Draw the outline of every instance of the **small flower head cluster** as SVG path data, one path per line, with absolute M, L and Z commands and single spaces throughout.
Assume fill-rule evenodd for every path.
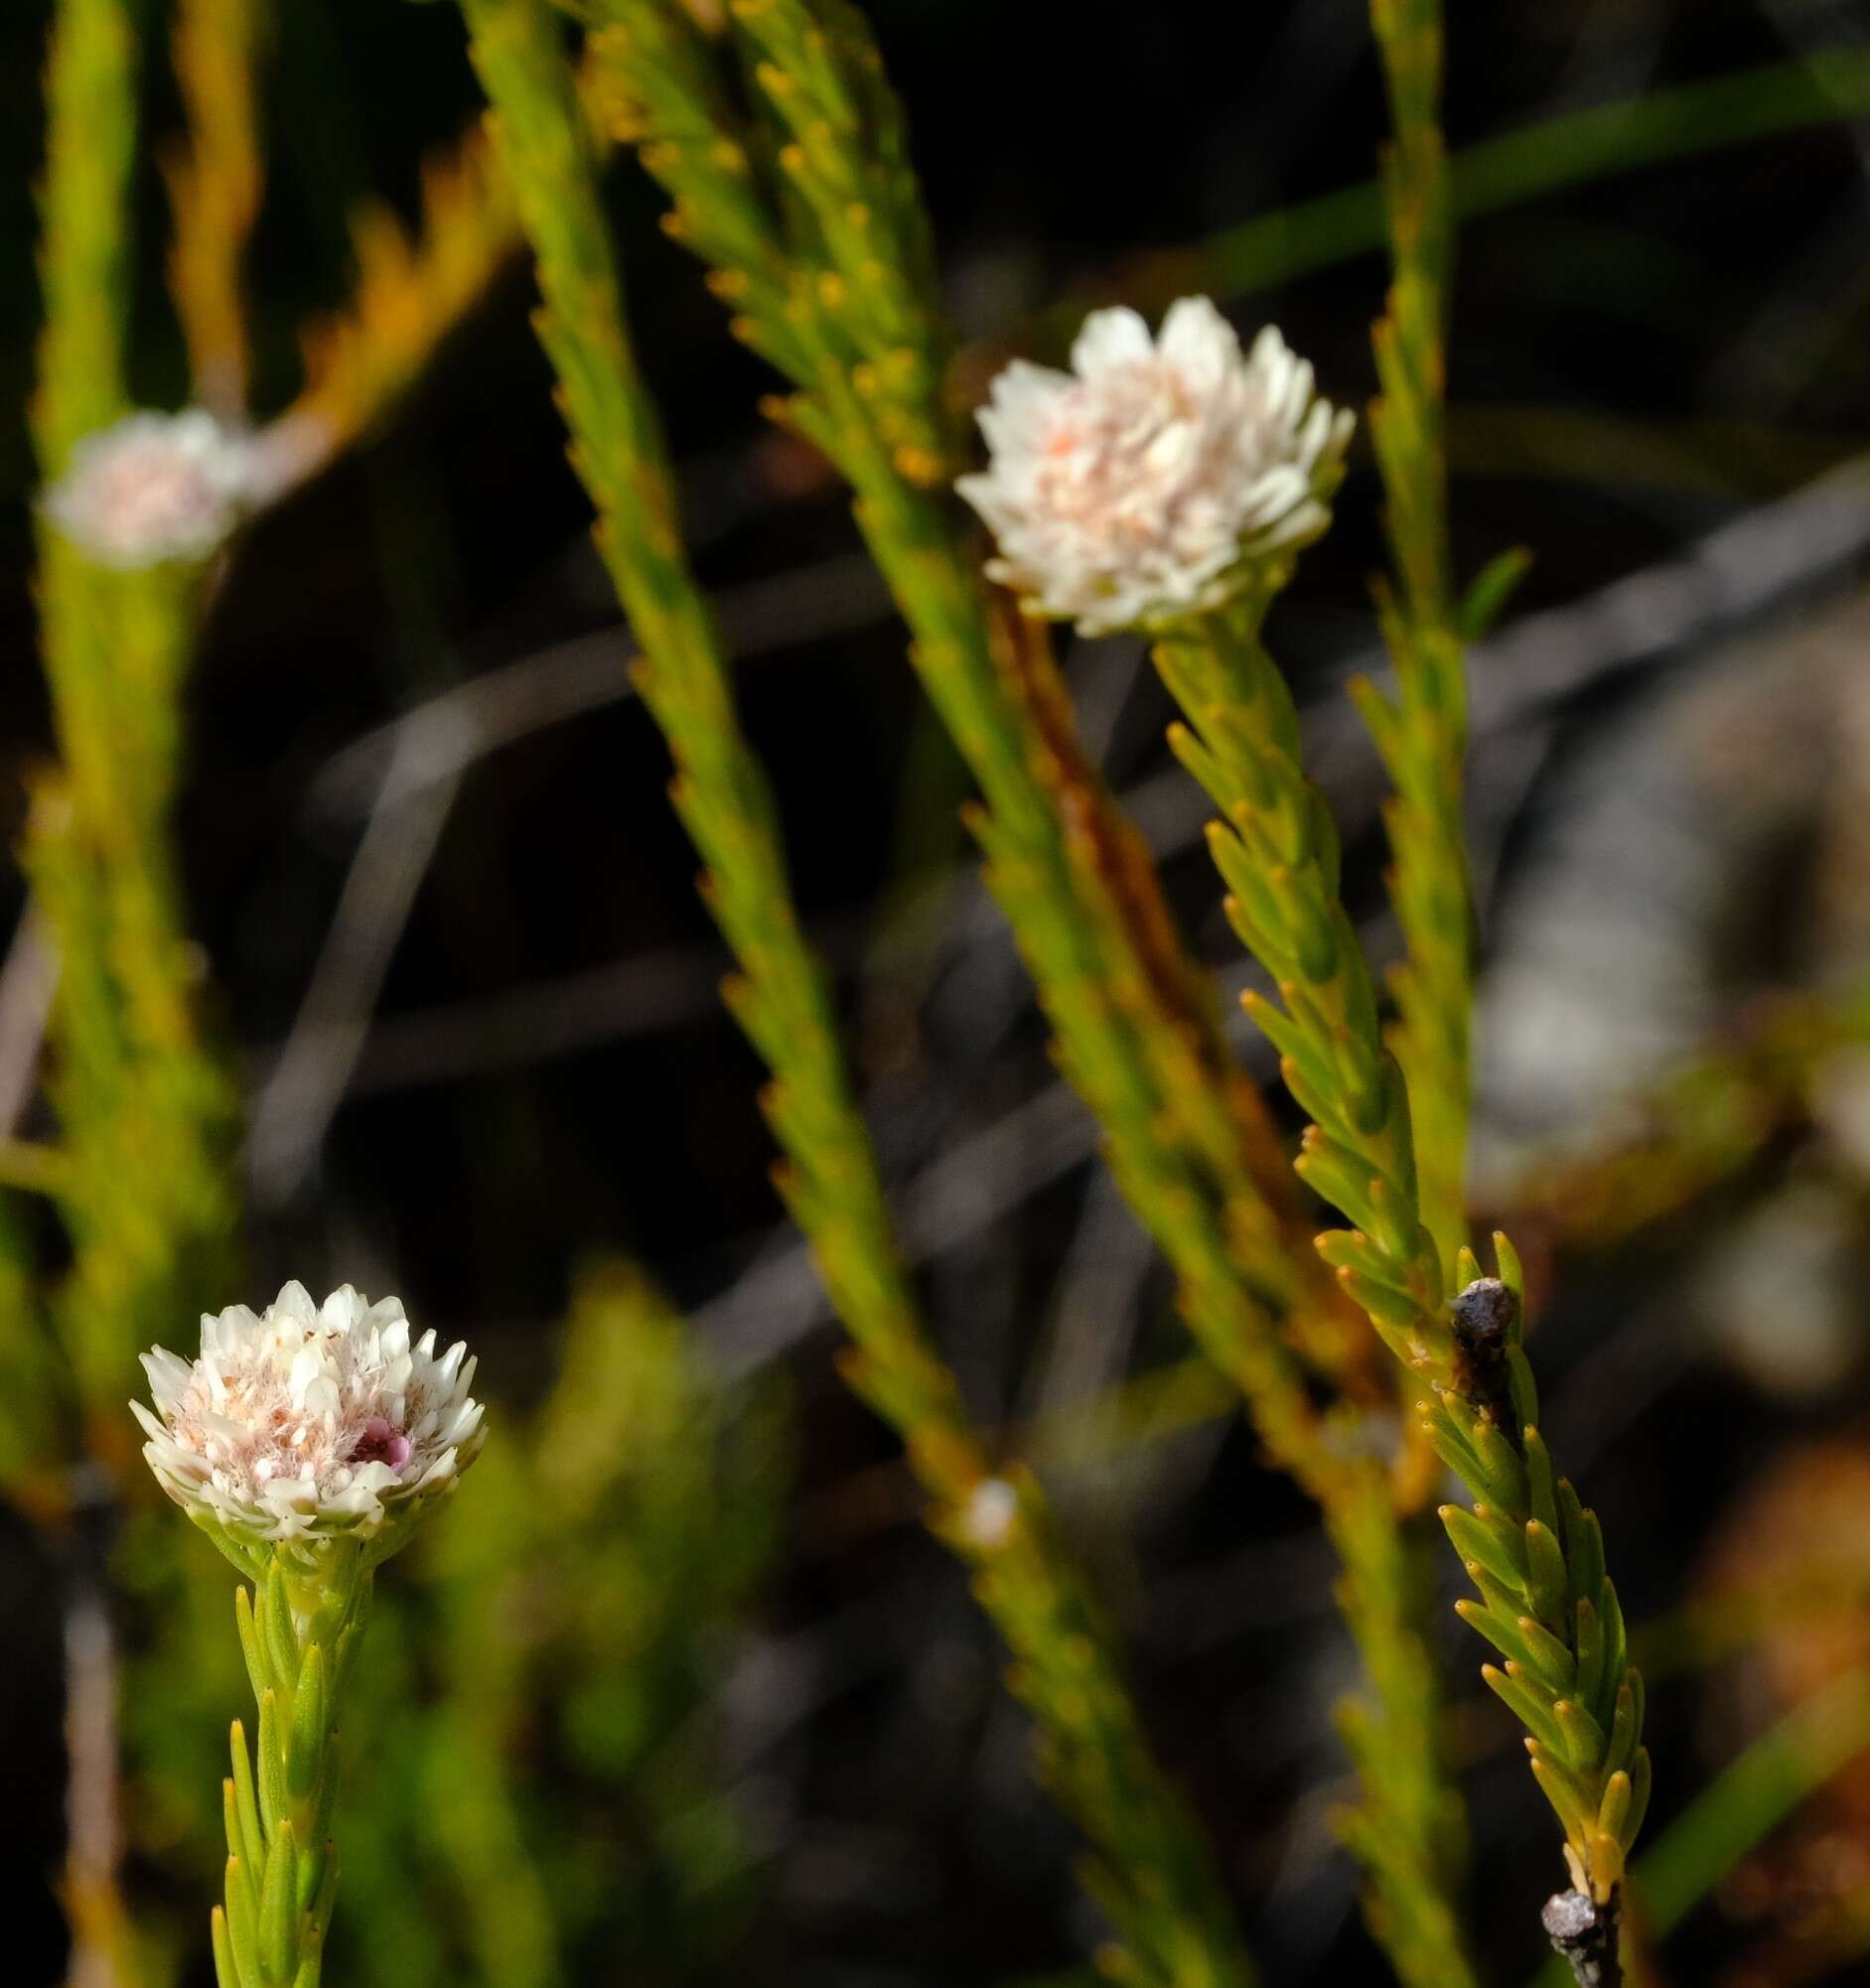
M 254 449 L 251 440 L 226 428 L 204 409 L 190 409 L 174 415 L 151 411 L 136 412 L 76 445 L 65 473 L 45 496 L 44 510 L 59 529 L 94 561 L 121 569 L 145 568 L 173 561 L 195 562 L 208 558 L 231 532 L 253 496 Z
M 353 1538 L 368 1541 L 371 1561 L 395 1550 L 422 1504 L 451 1491 L 481 1445 L 483 1408 L 468 1395 L 476 1364 L 459 1343 L 438 1358 L 432 1330 L 414 1342 L 399 1299 L 369 1302 L 345 1285 L 318 1307 L 296 1281 L 260 1317 L 241 1305 L 202 1319 L 201 1354 L 192 1363 L 160 1348 L 143 1356 L 156 1411 L 131 1404 L 147 1436 L 144 1455 L 165 1491 L 241 1560 L 243 1551 L 267 1543 Z
M 1073 349 L 1070 374 L 1018 360 L 998 375 L 979 421 L 991 455 L 987 471 L 960 479 L 956 488 L 992 529 L 1001 553 L 986 570 L 1022 596 L 1030 612 L 1073 621 L 1085 636 L 1153 627 L 1223 605 L 1254 558 L 1304 543 L 1324 529 L 1354 418 L 1315 396 L 1313 371 L 1269 326 L 1246 352 L 1211 300 L 1191 297 L 1172 305 L 1154 342 L 1142 318 L 1125 307 L 1088 316 Z

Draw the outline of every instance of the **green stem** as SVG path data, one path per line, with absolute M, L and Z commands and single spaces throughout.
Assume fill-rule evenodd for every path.
M 763 770 L 740 730 L 727 665 L 712 619 L 685 563 L 660 426 L 630 350 L 621 281 L 598 197 L 591 147 L 550 12 L 537 0 L 463 0 L 474 60 L 495 111 L 495 134 L 531 243 L 545 306 L 539 332 L 556 369 L 576 465 L 597 509 L 600 549 L 647 657 L 640 685 L 676 761 L 673 800 L 708 868 L 702 889 L 742 970 L 729 999 L 774 1075 L 766 1110 L 788 1160 L 782 1184 L 860 1355 L 845 1366 L 853 1383 L 903 1434 L 912 1466 L 935 1501 L 935 1528 L 975 1566 L 977 1591 L 1016 1658 L 1011 1684 L 1038 1717 L 1054 1787 L 1104 1853 L 1088 1879 L 1131 1951 L 1118 1962 L 1133 1978 L 1169 1988 L 1232 1988 L 1252 1975 L 1200 1828 L 1155 1763 L 1096 1615 L 1053 1538 L 1037 1486 L 1022 1473 L 996 1488 L 1012 1501 L 982 1523 L 976 1500 L 992 1475 L 985 1447 L 921 1326 L 837 1035 L 823 973 L 794 917 L 773 799 Z M 978 613 L 971 597 L 939 600 L 942 613 Z
M 226 1160 L 236 1103 L 224 1069 L 203 1049 L 193 1007 L 200 964 L 185 935 L 169 819 L 182 751 L 181 696 L 200 608 L 202 575 L 186 569 L 119 572 L 94 565 L 48 523 L 38 530 L 41 645 L 63 768 L 36 781 L 23 860 L 61 965 L 50 1025 L 63 1163 L 45 1176 L 73 1241 L 73 1268 L 57 1308 L 57 1326 L 92 1432 L 115 1431 L 125 1366 L 186 1301 L 181 1290 L 229 1250 L 233 1216 Z M 60 0 L 48 72 L 48 154 L 41 204 L 41 271 L 46 310 L 31 427 L 43 481 L 62 473 L 74 445 L 124 412 L 132 166 L 137 125 L 136 46 L 128 11 L 115 0 Z M 96 1433 L 107 1461 L 118 1439 Z
M 75 443 L 113 421 L 124 410 L 123 364 L 131 259 L 130 187 L 137 135 L 136 39 L 130 9 L 119 0 L 58 0 L 46 78 L 47 156 L 40 206 L 42 236 L 40 275 L 45 308 L 32 426 L 42 477 L 56 477 Z
M 360 1545 L 336 1540 L 300 1549 L 284 1545 L 253 1555 L 254 1586 L 236 1588 L 236 1621 L 258 1716 L 252 1754 L 240 1721 L 230 1728 L 231 1775 L 223 1783 L 223 1816 L 228 1853 L 223 1904 L 211 1917 L 218 1988 L 318 1988 L 339 1874 L 330 1821 L 338 1779 L 337 1707 L 368 1607 L 372 1576 Z
M 1187 624 L 1158 644 L 1158 667 L 1190 723 L 1171 732 L 1172 747 L 1223 811 L 1209 834 L 1234 931 L 1276 983 L 1278 1002 L 1248 996 L 1248 1011 L 1279 1051 L 1286 1086 L 1313 1121 L 1298 1168 L 1357 1226 L 1320 1237 L 1320 1249 L 1409 1374 L 1425 1438 L 1476 1498 L 1472 1512 L 1445 1506 L 1442 1519 L 1482 1598 L 1460 1611 L 1507 1660 L 1483 1676 L 1528 1729 L 1533 1772 L 1561 1821 L 1574 1882 L 1614 1917 L 1624 1859 L 1640 1827 L 1649 1792 L 1649 1757 L 1640 1745 L 1643 1699 L 1596 1521 L 1555 1470 L 1538 1431 L 1537 1392 L 1520 1345 L 1523 1293 L 1517 1258 L 1499 1235 L 1500 1279 L 1488 1281 L 1465 1249 L 1453 1267 L 1462 1294 L 1449 1305 L 1440 1252 L 1421 1218 L 1409 1091 L 1379 1027 L 1375 987 L 1339 894 L 1339 840 L 1325 800 L 1304 775 L 1293 699 L 1259 639 L 1265 608 L 1288 574 L 1268 564 L 1256 592 L 1224 613 Z
M 1372 444 L 1384 488 L 1395 584 L 1379 590 L 1377 606 L 1398 681 L 1393 703 L 1367 682 L 1356 693 L 1395 786 L 1385 819 L 1393 857 L 1390 889 L 1406 957 L 1390 976 L 1398 1017 L 1391 1034 L 1413 1114 L 1421 1216 L 1447 1263 L 1468 1241 L 1465 1179 L 1470 1111 L 1473 916 L 1462 813 L 1468 712 L 1463 646 L 1455 626 L 1449 565 L 1445 426 L 1445 322 L 1452 251 L 1451 183 L 1439 125 L 1442 44 L 1441 0 L 1372 0 L 1371 17 L 1384 67 L 1395 135 L 1381 174 L 1393 278 L 1387 314 L 1374 330 L 1373 345 L 1381 394 L 1368 411 Z
M 900 114 L 860 18 L 834 0 L 738 0 L 732 12 L 766 122 L 747 126 L 715 71 L 717 54 L 673 0 L 602 0 L 591 53 L 629 109 L 618 125 L 672 196 L 671 230 L 708 261 L 739 336 L 791 377 L 796 391 L 771 409 L 830 458 L 854 490 L 856 521 L 908 624 L 917 673 L 984 796 L 969 820 L 988 857 L 987 878 L 1031 971 L 1066 1072 L 1103 1127 L 1113 1176 L 1177 1272 L 1184 1314 L 1206 1355 L 1240 1389 L 1266 1453 L 1319 1502 L 1346 1564 L 1343 1607 L 1377 1685 L 1379 1742 L 1364 1755 L 1373 1789 L 1390 1735 L 1423 1821 L 1415 1840 L 1434 1842 L 1397 1896 L 1406 1911 L 1460 1839 L 1459 1800 L 1440 1767 L 1436 1682 L 1421 1631 L 1425 1589 L 1413 1579 L 1384 1465 L 1350 1408 L 1322 1416 L 1313 1404 L 1308 1364 L 1346 1394 L 1368 1399 L 1367 1340 L 1319 1271 L 1276 1140 L 1255 1135 L 1265 1107 L 1240 1074 L 1164 910 L 1147 856 L 1085 762 L 1042 633 L 982 588 L 977 551 L 956 518 L 938 392 L 945 353 L 929 295 L 904 294 L 903 274 L 926 263 L 927 223 L 906 165 Z M 764 207 L 755 162 L 769 157 L 786 182 L 785 218 Z M 1350 1834 L 1365 1854 L 1396 1836 L 1386 1821 Z M 1457 1941 L 1441 1944 L 1444 1981 L 1460 1981 Z

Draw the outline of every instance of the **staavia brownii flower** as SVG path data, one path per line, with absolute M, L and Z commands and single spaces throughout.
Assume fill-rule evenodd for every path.
M 1223 605 L 1253 557 L 1303 543 L 1324 529 L 1354 418 L 1315 396 L 1313 372 L 1269 326 L 1244 353 L 1234 331 L 1207 298 L 1188 298 L 1171 306 L 1155 342 L 1135 311 L 1115 307 L 1088 316 L 1074 347 L 1070 374 L 1018 360 L 999 373 L 978 421 L 989 448 L 989 469 L 958 480 L 957 489 L 991 528 L 1000 550 L 988 573 L 1021 595 L 1029 612 L 1073 621 L 1085 636 L 1155 626 Z
M 318 1307 L 296 1281 L 259 1317 L 241 1305 L 202 1319 L 201 1353 L 192 1363 L 158 1347 L 143 1356 L 156 1411 L 131 1403 L 148 1438 L 144 1454 L 164 1490 L 208 1529 L 243 1546 L 344 1537 L 373 1542 L 372 1560 L 394 1549 L 419 1506 L 452 1489 L 481 1446 L 483 1408 L 468 1395 L 476 1364 L 459 1343 L 438 1358 L 432 1330 L 414 1342 L 399 1299 L 369 1302 L 345 1285 Z
M 175 413 L 138 411 L 78 443 L 64 474 L 45 495 L 44 509 L 58 528 L 92 559 L 123 570 L 208 558 L 230 533 L 252 497 L 254 454 L 251 439 L 229 430 L 203 409 Z

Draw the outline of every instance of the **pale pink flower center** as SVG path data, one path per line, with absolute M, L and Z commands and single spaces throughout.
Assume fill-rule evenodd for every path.
M 1113 365 L 1089 380 L 1076 380 L 1058 394 L 1032 475 L 1034 513 L 1128 549 L 1162 538 L 1171 528 L 1178 503 L 1234 474 L 1243 435 L 1215 436 L 1204 433 L 1201 404 L 1177 366 L 1155 355 Z
M 399 1473 L 407 1464 L 413 1448 L 406 1434 L 382 1417 L 373 1417 L 367 1421 L 351 1449 L 347 1460 L 354 1465 L 380 1461 Z

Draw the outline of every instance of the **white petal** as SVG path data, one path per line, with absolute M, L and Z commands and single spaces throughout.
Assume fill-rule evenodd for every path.
M 1113 365 L 1149 356 L 1153 349 L 1147 325 L 1140 315 L 1128 307 L 1118 306 L 1094 312 L 1087 317 L 1071 351 L 1072 369 L 1081 378 L 1089 378 Z
M 1222 369 L 1236 358 L 1240 350 L 1237 333 L 1207 296 L 1178 299 L 1166 313 L 1157 344 L 1160 354 L 1180 365 L 1219 377 Z
M 324 1332 L 335 1335 L 349 1335 L 355 1331 L 363 1315 L 364 1309 L 357 1291 L 347 1283 L 330 1294 L 319 1311 L 318 1322 Z
M 290 1280 L 282 1287 L 269 1311 L 275 1323 L 288 1322 L 302 1326 L 308 1332 L 318 1322 L 318 1311 L 304 1285 L 296 1280 Z

